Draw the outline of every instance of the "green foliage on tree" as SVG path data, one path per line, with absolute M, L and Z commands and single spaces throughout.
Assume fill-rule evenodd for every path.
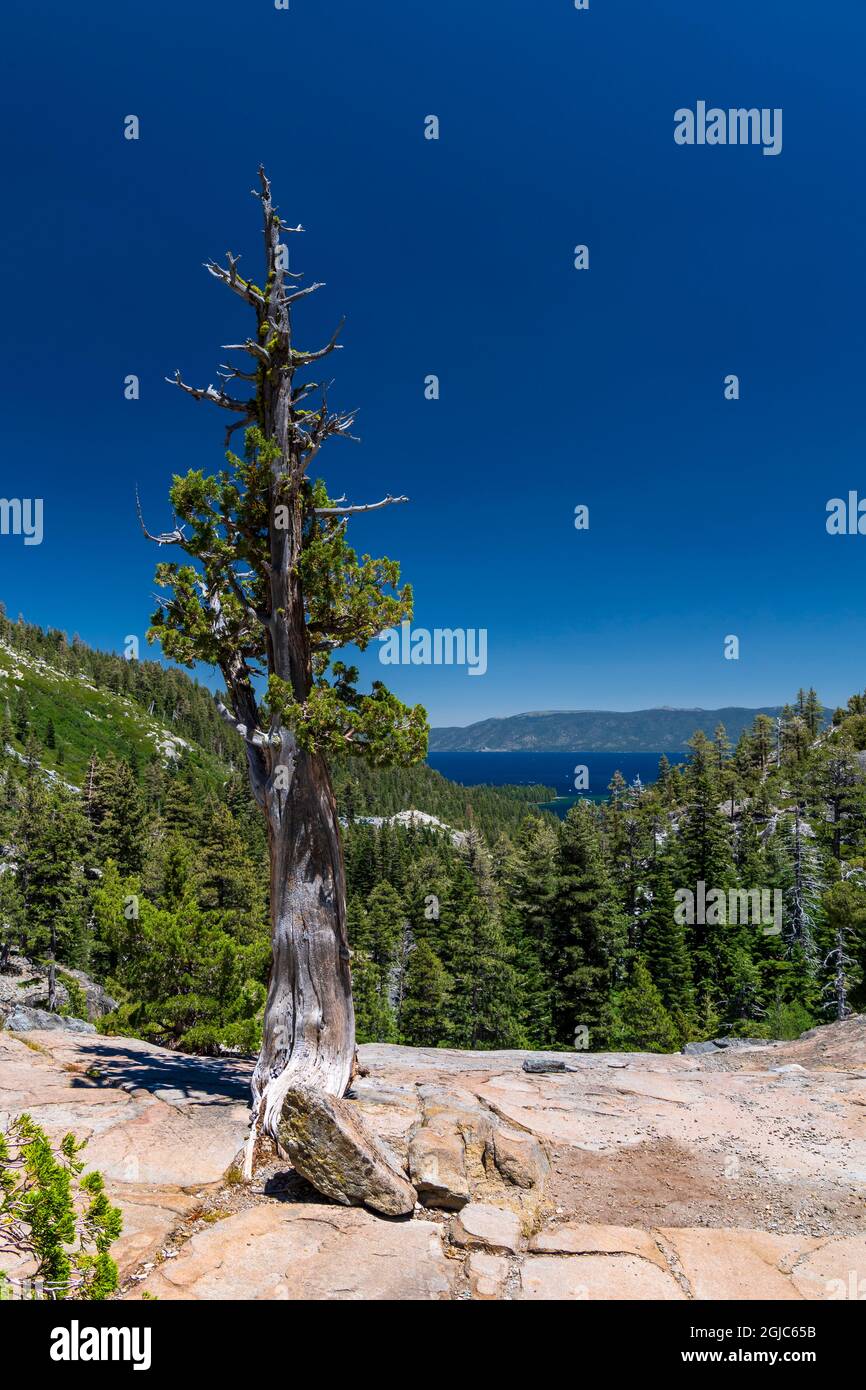
M 27 768 L 21 803 L 17 815 L 17 921 L 20 931 L 20 944 L 25 953 L 37 963 L 51 967 L 59 960 L 72 965 L 84 964 L 87 952 L 86 887 L 83 870 L 87 838 L 87 825 L 77 800 L 62 788 L 46 788 L 34 763 Z
M 695 998 L 691 961 L 687 939 L 687 928 L 678 911 L 668 860 L 660 856 L 648 878 L 649 899 L 644 909 L 640 941 L 640 949 L 647 968 L 666 1008 L 682 1018 L 689 1018 L 694 1012 Z
M 522 1039 L 519 1017 L 518 980 L 495 900 L 484 889 L 484 884 L 468 862 L 457 865 L 450 879 L 448 896 L 443 906 L 442 935 L 443 964 L 452 983 L 447 1011 L 447 1035 L 452 1046 L 466 1050 L 520 1046 Z
M 405 912 L 399 896 L 388 881 L 381 881 L 369 894 L 365 905 L 353 904 L 354 909 L 350 916 L 350 939 L 353 949 L 353 991 L 355 999 L 356 1032 L 359 1041 L 395 1041 L 397 1036 L 397 1021 L 392 996 L 393 976 L 397 968 L 397 948 L 401 938 Z
M 618 995 L 615 1006 L 615 1021 L 613 1031 L 613 1042 L 617 1050 L 628 1051 L 671 1052 L 678 1049 L 682 1040 L 644 961 L 639 958 L 635 962 L 628 986 Z
M 269 952 L 267 930 L 262 924 L 250 941 L 240 941 L 221 926 L 218 913 L 211 914 L 198 903 L 192 881 L 175 909 L 161 908 L 142 896 L 137 878 L 122 879 L 117 868 L 109 860 L 102 881 L 93 896 L 93 915 L 100 943 L 102 971 L 110 992 L 121 1000 L 119 1010 L 99 1020 L 100 1031 L 128 1033 L 163 1045 L 208 1054 L 228 1047 L 251 1053 L 256 1049 L 260 1034 Z
M 125 874 L 137 872 L 141 866 L 143 846 L 144 805 L 137 782 L 128 763 L 111 755 L 103 761 L 94 755 L 89 766 L 84 805 L 84 812 L 89 822 L 100 858 L 112 858 Z
M 416 943 L 409 956 L 400 1021 L 401 1040 L 408 1045 L 420 1047 L 437 1047 L 448 1041 L 447 1011 L 450 982 L 444 967 L 428 941 L 422 936 Z
M 627 923 L 617 901 L 603 854 L 599 832 L 589 805 L 579 802 L 569 812 L 561 829 L 552 947 L 556 957 L 552 1012 L 555 1038 L 558 1044 L 572 1045 L 577 1027 L 589 1029 L 590 1045 L 595 1049 L 604 1048 L 610 1033 L 610 997 L 624 967 Z

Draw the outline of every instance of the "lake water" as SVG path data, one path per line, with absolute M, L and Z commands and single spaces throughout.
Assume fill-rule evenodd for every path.
M 581 764 L 588 769 L 588 788 L 582 795 L 594 800 L 605 799 L 614 771 L 619 770 L 629 784 L 637 775 L 645 785 L 656 781 L 660 753 L 640 752 L 437 752 L 428 755 L 427 763 L 447 778 L 462 785 L 522 785 L 541 784 L 555 788 L 558 798 L 547 806 L 562 816 L 580 796 L 575 789 L 575 768 Z M 672 763 L 684 759 L 683 751 L 666 754 Z

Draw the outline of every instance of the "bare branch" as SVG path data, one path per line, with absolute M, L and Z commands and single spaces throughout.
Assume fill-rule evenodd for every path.
M 258 310 L 264 310 L 266 303 L 264 296 L 248 281 L 238 275 L 236 270 L 237 258 L 232 258 L 231 253 L 226 253 L 230 264 L 228 269 L 211 260 L 204 263 L 206 269 L 216 278 L 225 284 L 254 308 Z
M 320 388 L 319 383 L 310 382 L 293 389 L 291 402 L 293 406 L 298 404 Z
M 345 324 L 345 318 L 342 318 L 326 347 L 311 353 L 292 350 L 292 361 L 294 365 L 305 365 L 323 358 L 335 350 L 340 350 L 342 345 L 338 343 L 337 339 Z
M 316 515 L 348 515 L 376 510 L 394 504 L 408 503 L 409 498 L 405 496 L 394 497 L 389 495 L 379 501 L 374 503 L 349 506 L 337 506 L 314 509 Z
M 255 415 L 250 414 L 232 423 L 226 430 L 224 441 L 224 447 L 228 450 L 231 442 L 231 438 L 235 431 L 253 423 L 256 419 Z
M 263 347 L 252 339 L 248 338 L 243 344 L 231 344 L 223 345 L 224 351 L 246 351 L 255 357 L 265 365 L 270 366 L 271 362 L 270 353 Z
M 324 288 L 324 282 L 315 282 L 307 287 L 295 291 L 291 294 L 284 297 L 282 301 L 283 305 L 289 306 L 297 300 L 315 292 L 320 288 Z
M 245 414 L 249 414 L 251 408 L 254 404 L 253 400 L 242 401 L 228 396 L 222 389 L 218 390 L 210 383 L 206 389 L 193 387 L 183 382 L 179 369 L 173 378 L 165 378 L 170 384 L 174 384 L 197 400 L 207 400 L 223 408 Z
M 231 364 L 220 364 L 218 371 L 218 375 L 227 382 L 236 379 L 243 380 L 255 384 L 257 380 L 256 374 L 242 371 Z
M 160 546 L 174 544 L 185 545 L 187 540 L 184 534 L 183 527 L 177 525 L 177 520 L 175 516 L 175 530 L 157 535 L 152 534 L 147 529 L 143 517 L 137 485 L 135 491 L 137 513 L 142 531 L 146 539 Z
M 282 741 L 279 733 L 269 734 L 255 728 L 250 734 L 245 724 L 237 720 L 234 714 L 215 696 L 215 705 L 220 716 L 249 744 L 257 748 L 279 747 Z

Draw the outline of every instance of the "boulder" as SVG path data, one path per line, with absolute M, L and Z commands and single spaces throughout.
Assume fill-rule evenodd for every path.
M 440 1087 L 423 1085 L 417 1088 L 423 1111 L 422 1128 L 443 1136 L 455 1136 L 462 1149 L 462 1163 L 470 1183 L 484 1180 L 487 1159 L 492 1157 L 497 1121 L 490 1109 L 476 1097 L 470 1094 Z
M 109 995 L 102 985 L 94 981 L 83 971 L 64 966 L 63 974 L 73 979 L 80 987 L 84 994 L 87 1010 L 87 1017 L 89 1021 L 93 1021 L 117 1009 L 118 1003 L 113 997 Z M 62 990 L 64 995 L 69 995 L 61 979 L 58 983 L 58 993 Z
M 96 1033 L 96 1028 L 93 1024 L 77 1018 L 63 1016 L 45 1010 L 16 1005 L 8 1015 L 5 1025 L 8 1030 L 15 1032 L 23 1032 L 37 1030 L 56 1030 L 60 1029 L 80 1033 Z
M 767 1040 L 745 1037 L 725 1036 L 709 1040 L 686 1043 L 680 1051 L 686 1055 L 699 1055 L 746 1048 L 767 1046 Z
M 470 1191 L 465 1165 L 463 1138 L 456 1132 L 444 1133 L 428 1126 L 418 1129 L 409 1143 L 409 1167 L 410 1177 L 418 1193 L 419 1200 L 427 1206 L 455 1210 L 462 1208 L 470 1200 Z
M 515 1212 L 486 1203 L 474 1202 L 462 1209 L 454 1220 L 451 1236 L 452 1242 L 459 1246 L 472 1249 L 478 1248 L 500 1254 L 514 1254 L 522 1247 L 521 1221 Z
M 494 1141 L 495 1165 L 501 1176 L 511 1183 L 523 1189 L 541 1188 L 549 1170 L 550 1164 L 544 1145 L 536 1136 L 526 1131 L 503 1127 L 496 1129 Z
M 480 1301 L 493 1301 L 503 1299 L 506 1294 L 506 1284 L 508 1276 L 508 1262 L 506 1258 L 481 1251 L 473 1251 L 468 1258 L 466 1268 L 471 1298 Z
M 288 1090 L 283 1102 L 278 1139 L 297 1171 L 322 1194 L 343 1205 L 368 1207 L 387 1216 L 409 1215 L 413 1210 L 417 1199 L 416 1191 L 385 1146 L 366 1129 L 360 1116 L 350 1103 L 321 1093 L 308 1087 L 297 1086 Z

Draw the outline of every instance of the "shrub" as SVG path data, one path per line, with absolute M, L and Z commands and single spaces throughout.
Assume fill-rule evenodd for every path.
M 118 1271 L 108 1251 L 122 1231 L 121 1211 L 110 1204 L 101 1174 L 95 1171 L 82 1176 L 85 1164 L 79 1156 L 86 1144 L 69 1133 L 54 1147 L 44 1131 L 25 1113 L 14 1119 L 0 1136 L 0 1252 L 13 1253 L 35 1261 L 34 1280 L 44 1280 L 55 1297 L 100 1300 L 118 1288 Z M 0 1297 L 9 1281 L 0 1273 Z

